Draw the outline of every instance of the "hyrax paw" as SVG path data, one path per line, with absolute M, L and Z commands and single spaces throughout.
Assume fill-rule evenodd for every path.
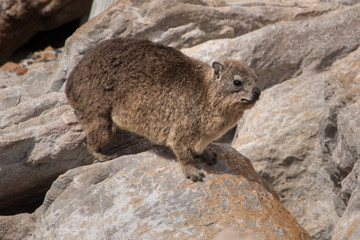
M 97 152 L 93 152 L 93 156 L 95 157 L 94 162 L 103 162 L 111 159 L 111 157 Z
M 195 182 L 199 181 L 203 181 L 204 176 L 205 177 L 204 173 L 200 170 L 198 169 L 194 166 L 190 164 L 189 164 L 182 166 L 182 169 L 184 174 L 187 179 L 190 179 Z
M 207 149 L 205 149 L 203 153 L 200 156 L 201 159 L 209 165 L 212 166 L 210 165 L 215 165 L 217 162 L 217 155 L 216 153 L 211 151 Z

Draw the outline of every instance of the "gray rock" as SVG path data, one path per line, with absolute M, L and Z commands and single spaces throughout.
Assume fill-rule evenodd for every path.
M 344 57 L 358 47 L 360 43 L 360 8 L 360 4 L 352 7 L 341 10 L 335 11 L 319 17 L 310 18 L 305 20 L 267 26 L 247 34 L 231 39 L 212 40 L 188 49 L 183 49 L 183 52 L 188 55 L 199 59 L 206 62 L 211 62 L 217 59 L 223 59 L 230 58 L 242 60 L 248 63 L 255 71 L 260 79 L 259 86 L 263 89 L 274 85 L 297 76 L 304 72 L 308 74 L 311 72 L 321 72 L 330 68 L 333 62 Z
M 332 77 L 326 81 L 325 90 L 325 100 L 327 108 L 326 113 L 321 123 L 320 130 L 324 162 L 326 163 L 328 172 L 334 184 L 334 191 L 336 195 L 334 201 L 337 212 L 341 219 L 336 227 L 333 239 L 358 239 L 360 236 L 360 229 L 359 225 L 360 217 L 360 207 L 359 203 L 360 197 L 359 181 L 360 167 L 360 115 L 359 111 L 360 107 L 360 71 L 359 67 L 360 63 L 360 49 L 359 49 L 344 59 L 336 63 L 332 71 Z
M 21 92 L 22 88 L 20 86 L 16 86 L 16 87 L 0 89 L 0 111 L 17 105 L 20 103 L 21 97 Z
M 16 74 L 15 72 L 6 70 L 0 69 L 0 111 L 18 105 L 22 100 L 23 90 L 21 77 Z
M 89 15 L 89 19 L 90 19 L 96 16 L 105 10 L 113 4 L 117 0 L 93 0 L 92 3 L 91 10 Z
M 0 216 L 0 239 L 5 240 L 20 240 L 29 239 L 35 227 L 35 223 L 34 220 L 30 214 L 26 213 L 22 214 L 20 214 L 12 216 Z
M 336 226 L 332 239 L 337 240 L 355 240 L 360 239 L 360 216 L 359 212 L 360 206 L 359 207 L 360 197 L 360 192 L 359 183 L 357 180 L 357 187 L 353 191 L 347 205 L 345 212 L 343 212 L 343 215 Z M 359 175 L 359 166 L 356 166 L 357 170 L 355 174 Z
M 55 50 L 50 47 L 40 51 L 27 59 L 22 60 L 19 64 L 23 67 L 27 69 L 27 73 L 20 75 L 13 71 L 0 69 L 0 111 L 9 108 L 14 107 L 23 102 L 29 101 L 33 99 L 44 95 L 49 92 L 52 83 L 50 80 L 53 73 L 58 67 L 58 53 L 62 50 Z
M 252 109 L 245 112 L 243 119 L 239 123 L 235 138 L 232 145 L 242 154 L 249 158 L 263 177 L 272 183 L 283 204 L 309 233 L 315 239 L 330 239 L 331 231 L 338 219 L 334 208 L 332 199 L 334 195 L 332 191 L 332 184 L 322 159 L 318 129 L 320 120 L 325 114 L 325 105 L 323 97 L 323 90 L 324 82 L 330 75 L 328 71 L 321 74 L 309 76 L 303 76 L 290 80 L 266 90 L 262 94 L 260 99 Z
M 77 122 L 76 118 L 67 102 L 63 93 L 52 93 L 42 97 L 38 98 L 32 101 L 28 101 L 15 107 L 0 111 L 0 210 L 4 210 L 20 203 L 26 205 L 26 200 L 33 194 L 46 190 L 57 176 L 69 169 L 86 164 L 91 163 L 90 156 L 86 149 L 84 139 L 85 137 L 80 126 Z

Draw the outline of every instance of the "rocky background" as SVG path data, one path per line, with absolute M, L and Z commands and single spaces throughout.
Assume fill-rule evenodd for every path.
M 360 185 L 359 181 L 360 159 L 360 0 L 310 0 L 254 1 L 238 0 L 224 1 L 188 0 L 167 1 L 123 0 L 96 16 L 99 9 L 92 9 L 92 18 L 78 29 L 67 41 L 63 48 L 43 48 L 17 63 L 7 62 L 0 69 L 0 239 L 190 239 L 238 239 L 311 239 L 332 240 L 360 239 Z M 130 37 L 145 38 L 178 48 L 188 55 L 210 63 L 215 59 L 232 58 L 246 61 L 257 73 L 263 93 L 254 108 L 247 111 L 228 144 L 218 143 L 211 146 L 219 155 L 219 163 L 213 168 L 201 165 L 207 174 L 204 183 L 193 183 L 185 179 L 170 153 L 128 133 L 120 132 L 114 140 L 119 157 L 105 163 L 93 163 L 93 158 L 87 151 L 83 132 L 63 93 L 64 84 L 69 73 L 87 50 L 100 41 L 116 37 Z M 84 16 L 90 9 L 89 1 L 48 0 L 44 1 L 2 1 L 0 5 L 0 61 L 5 62 L 13 52 L 39 30 L 55 28 L 64 23 Z M 94 1 L 98 7 L 113 1 Z

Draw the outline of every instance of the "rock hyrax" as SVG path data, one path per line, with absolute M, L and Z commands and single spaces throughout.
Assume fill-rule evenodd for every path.
M 201 181 L 204 175 L 195 165 L 194 161 L 197 157 L 209 164 L 216 164 L 216 154 L 206 149 L 208 144 L 221 136 L 236 124 L 243 114 L 244 110 L 251 108 L 260 96 L 260 91 L 256 86 L 256 74 L 242 61 L 228 60 L 213 62 L 212 66 L 189 57 L 176 49 L 146 40 L 117 38 L 103 41 L 90 50 L 73 70 L 69 76 L 65 90 L 67 97 L 86 133 L 88 147 L 92 152 L 100 154 L 102 149 L 109 141 L 116 128 L 129 131 L 145 137 L 154 143 L 168 146 L 172 149 L 182 167 L 183 173 L 194 181 Z

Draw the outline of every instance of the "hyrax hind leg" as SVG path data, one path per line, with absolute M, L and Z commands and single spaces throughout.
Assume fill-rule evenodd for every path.
M 102 118 L 103 117 L 98 117 L 89 122 L 83 125 L 85 126 L 85 130 L 87 142 L 87 146 L 90 151 L 97 157 L 99 161 L 102 161 L 106 159 L 106 155 L 101 154 L 101 148 L 107 145 L 109 142 L 114 132 L 113 125 L 110 119 Z

